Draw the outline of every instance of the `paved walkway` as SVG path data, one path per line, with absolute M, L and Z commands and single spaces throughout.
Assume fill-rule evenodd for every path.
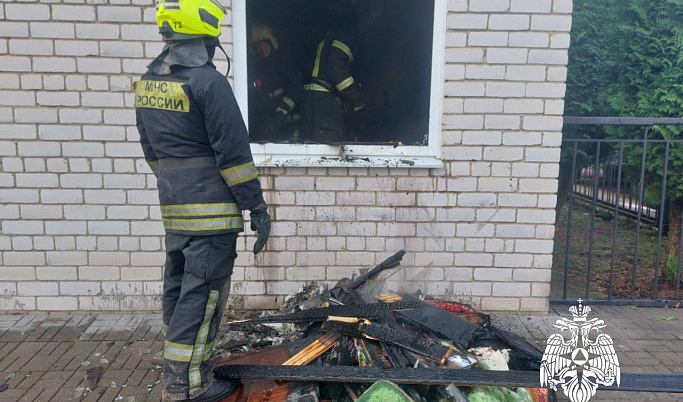
M 0 401 L 124 401 L 160 401 L 161 390 L 158 384 L 161 367 L 162 336 L 160 315 L 52 315 L 0 315 L 0 383 L 7 382 L 8 389 L 0 393 Z M 624 307 L 594 307 L 594 316 L 602 318 L 608 326 L 604 330 L 614 338 L 623 372 L 662 373 L 683 373 L 683 309 L 635 309 Z M 558 314 L 568 316 L 567 306 L 554 307 L 549 317 L 504 316 L 493 319 L 498 325 L 510 329 L 543 347 L 548 336 L 556 330 L 552 327 Z M 645 393 L 641 394 L 600 391 L 592 401 L 668 401 L 683 400 L 683 395 Z M 87 387 L 86 373 L 97 371 L 98 366 L 103 369 L 96 386 Z

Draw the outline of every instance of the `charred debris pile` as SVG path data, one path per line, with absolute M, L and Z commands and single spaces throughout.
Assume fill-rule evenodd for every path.
M 405 252 L 401 251 L 363 275 L 341 281 L 332 289 L 312 285 L 289 297 L 280 313 L 270 315 L 263 313 L 253 317 L 229 322 L 216 343 L 217 356 L 215 371 L 218 378 L 240 378 L 244 387 L 223 401 L 286 401 L 307 402 L 326 401 L 467 402 L 542 402 L 554 400 L 553 392 L 539 387 L 539 367 L 543 353 L 516 335 L 492 326 L 488 315 L 480 313 L 465 304 L 441 300 L 420 294 L 381 293 L 384 281 L 399 269 L 399 264 Z

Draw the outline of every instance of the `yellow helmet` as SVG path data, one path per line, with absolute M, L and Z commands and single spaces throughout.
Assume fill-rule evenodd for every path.
M 156 0 L 156 18 L 160 32 L 166 40 L 176 40 L 207 36 L 216 37 L 220 36 L 221 30 L 220 23 L 226 14 L 226 10 L 219 2 L 219 0 Z
M 255 42 L 269 40 L 274 49 L 279 49 L 279 42 L 277 38 L 273 34 L 271 29 L 268 25 L 260 24 L 253 24 L 250 31 L 249 43 L 251 44 Z

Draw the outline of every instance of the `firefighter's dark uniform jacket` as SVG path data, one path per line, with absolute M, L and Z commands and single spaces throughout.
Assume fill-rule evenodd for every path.
M 355 112 L 361 111 L 365 106 L 365 99 L 363 90 L 353 74 L 355 58 L 357 54 L 357 41 L 353 35 L 343 31 L 331 31 L 317 44 L 314 55 L 307 66 L 306 72 L 309 76 L 302 97 L 303 108 L 309 135 L 314 140 L 343 140 L 344 111 L 341 104 L 345 104 Z M 339 103 L 335 98 L 339 97 Z
M 250 210 L 264 202 L 261 189 L 250 150 L 247 130 L 230 86 L 226 79 L 210 63 L 199 68 L 174 67 L 170 75 L 160 76 L 148 71 L 135 85 L 135 100 L 137 124 L 146 161 L 158 172 L 159 195 L 164 226 L 168 233 L 199 235 L 239 232 L 243 230 L 241 210 Z
M 162 216 L 166 232 L 166 260 L 164 272 L 163 321 L 166 331 L 164 349 L 163 400 L 184 400 L 198 397 L 210 387 L 213 381 L 210 362 L 213 344 L 226 303 L 236 252 L 237 233 L 243 230 L 241 210 L 253 209 L 264 202 L 249 146 L 248 134 L 233 93 L 225 77 L 208 61 L 206 65 L 190 68 L 171 64 L 170 74 L 160 75 L 150 70 L 134 85 L 137 125 L 145 158 L 157 175 Z M 187 45 L 191 54 L 205 52 L 201 40 L 194 49 Z M 187 57 L 187 65 L 198 59 Z
M 295 67 L 295 63 L 285 57 L 284 53 L 277 51 L 273 51 L 269 58 L 263 58 L 249 51 L 248 63 L 249 69 L 248 73 L 249 91 L 249 131 L 253 140 L 274 140 L 270 132 L 270 120 L 278 114 L 284 113 L 291 116 L 299 101 L 303 88 L 300 74 Z

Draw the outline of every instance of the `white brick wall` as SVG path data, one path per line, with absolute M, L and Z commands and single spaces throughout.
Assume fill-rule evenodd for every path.
M 249 251 L 254 236 L 241 236 L 238 245 L 239 255 L 233 278 L 233 295 L 241 307 L 263 308 L 276 306 L 284 296 L 311 280 L 332 282 L 380 261 L 400 248 L 408 249 L 403 271 L 392 279 L 391 287 L 422 291 L 469 303 L 486 310 L 545 312 L 549 290 L 559 156 L 572 0 L 449 0 L 445 60 L 442 169 L 334 168 L 268 168 L 260 172 L 275 221 L 268 250 L 255 258 Z M 115 2 L 72 0 L 53 0 L 44 3 L 0 2 L 0 294 L 0 310 L 143 310 L 159 308 L 164 255 L 155 179 L 143 161 L 130 102 L 131 85 L 161 46 L 154 24 L 153 1 Z M 224 38 L 232 38 L 226 24 Z

